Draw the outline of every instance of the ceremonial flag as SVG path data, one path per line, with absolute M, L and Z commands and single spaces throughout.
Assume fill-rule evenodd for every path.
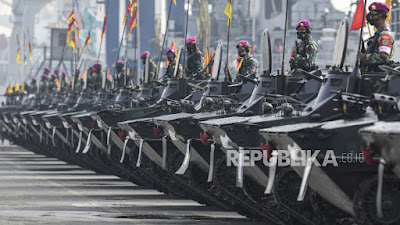
M 177 53 L 177 48 L 176 43 L 177 42 L 173 41 L 170 48 L 174 48 L 175 52 L 176 55 Z M 168 66 L 169 64 L 168 57 L 165 62 L 165 66 Z
M 25 50 L 24 55 L 24 66 L 27 65 L 27 53 Z
M 228 25 L 229 27 L 230 23 L 232 12 L 232 0 L 228 0 L 228 3 L 224 11 L 224 12 L 228 17 Z
M 19 87 L 17 83 L 18 82 L 15 82 L 14 91 L 17 92 L 19 91 Z
M 20 46 L 18 34 L 17 35 L 17 43 L 18 47 L 16 59 L 16 63 L 19 64 L 20 64 Z
M 17 51 L 16 62 L 18 64 L 20 64 L 20 51 L 19 47 Z
M 210 61 L 210 60 L 209 56 L 210 58 L 209 53 L 209 47 L 206 48 L 206 49 L 204 62 L 206 67 L 207 67 Z
M 23 93 L 24 92 L 25 84 L 24 82 L 21 86 L 20 93 Z
M 66 22 L 71 21 L 72 23 L 75 19 L 74 18 L 74 11 L 73 9 L 71 13 L 66 20 Z
M 60 84 L 59 79 L 56 79 L 57 89 L 59 92 L 60 90 Z
M 83 81 L 86 81 L 87 69 L 85 69 L 83 77 Z
M 72 39 L 69 44 L 74 50 L 76 53 L 77 51 L 75 43 L 75 36 L 73 36 Z
M 365 27 L 366 25 L 365 21 L 366 19 L 366 14 L 367 14 L 366 12 L 363 19 L 364 9 L 365 5 L 364 0 L 360 0 L 359 2 L 355 13 L 353 19 L 350 29 L 349 34 L 352 30 L 361 28 L 361 26 Z
M 130 13 L 131 13 L 130 25 L 130 29 L 128 34 L 127 36 L 128 38 L 133 28 L 136 27 L 137 23 L 137 0 L 135 0 L 131 7 Z
M 28 45 L 29 54 L 29 58 L 32 63 L 32 54 L 30 41 Z
M 107 66 L 107 78 L 110 82 L 111 81 L 110 72 L 109 68 Z
M 9 84 L 7 92 L 9 94 L 13 93 L 13 90 L 11 84 Z
M 389 6 L 390 10 L 386 19 L 386 23 L 388 24 L 390 22 L 391 16 L 392 0 L 386 0 L 386 2 L 385 3 Z
M 88 44 L 90 43 L 91 39 L 90 32 L 89 32 L 86 40 L 84 46 L 82 50 L 82 54 L 83 54 Z
M 127 18 L 130 13 L 132 2 L 132 0 L 131 0 L 128 2 L 127 9 L 127 10 L 123 20 L 122 26 L 124 26 L 126 22 Z
M 176 7 L 176 0 L 173 0 L 173 1 Z
M 103 27 L 101 37 L 102 40 L 103 38 L 103 36 L 105 32 L 106 28 L 107 17 L 107 13 L 106 12 L 104 16 Z
M 30 30 L 28 26 L 28 43 L 29 57 L 30 61 L 32 62 L 32 52 L 30 40 Z

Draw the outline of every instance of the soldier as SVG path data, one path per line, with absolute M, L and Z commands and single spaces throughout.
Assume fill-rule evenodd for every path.
M 54 70 L 54 74 L 58 77 L 55 77 L 58 79 L 59 78 L 59 74 L 60 70 L 61 69 L 57 68 Z
M 186 41 L 186 46 L 188 53 L 187 67 L 186 72 L 187 76 L 189 79 L 200 80 L 204 79 L 205 73 L 204 57 L 202 53 L 197 49 L 196 41 L 196 37 L 192 36 L 193 37 L 189 37 Z
M 142 53 L 141 58 L 144 65 L 146 65 L 146 58 L 148 54 L 149 56 L 149 74 L 148 72 L 149 78 L 148 78 L 149 83 L 153 81 L 157 80 L 157 76 L 158 72 L 157 66 L 152 60 L 150 56 L 150 52 L 148 51 L 146 51 Z M 145 77 L 145 71 L 146 67 L 144 70 L 143 77 Z
M 365 71 L 379 71 L 379 65 L 389 64 L 392 56 L 393 55 L 394 39 L 389 27 L 386 23 L 386 19 L 390 10 L 389 6 L 387 4 L 378 2 L 373 2 L 369 7 L 370 12 L 367 15 L 367 21 L 377 29 L 373 37 L 368 40 L 368 47 L 366 53 L 361 52 L 360 55 L 362 70 Z
M 45 67 L 44 70 L 44 74 L 48 75 L 47 76 L 47 78 L 50 74 L 50 68 L 49 67 Z
M 253 57 L 252 56 L 250 52 L 251 47 L 247 40 L 243 40 L 238 43 L 236 47 L 238 51 L 238 54 L 240 58 L 236 59 L 238 60 L 238 73 L 242 75 L 246 76 L 250 75 L 250 77 L 255 78 L 256 72 L 257 72 L 258 64 L 257 60 Z M 236 78 L 239 82 L 241 79 L 240 77 L 236 77 Z
M 67 73 L 63 72 L 62 73 L 59 83 L 60 81 L 60 90 L 64 92 L 69 91 L 69 87 L 67 79 L 66 74 Z
M 48 83 L 48 93 L 56 93 L 57 91 L 57 87 L 56 80 L 57 76 L 56 74 L 52 74 Z
M 298 68 L 307 71 L 311 71 L 317 69 L 316 62 L 317 55 L 318 51 L 318 46 L 316 42 L 312 39 L 311 35 L 311 23 L 307 20 L 302 20 L 298 22 L 296 27 L 297 33 L 297 38 L 301 40 L 301 43 L 296 42 L 294 47 L 292 51 L 291 57 L 289 62 L 292 70 L 294 70 Z
M 87 77 L 88 78 L 89 78 L 87 82 L 88 82 L 88 88 L 89 88 L 94 91 L 99 90 L 101 87 L 101 81 L 102 73 L 101 68 L 102 70 L 102 65 L 101 63 L 97 63 L 93 65 L 93 69 L 92 71 L 88 70 Z
M 76 67 L 74 75 L 75 77 L 74 91 L 80 91 L 83 87 L 83 80 L 80 78 L 81 70 L 77 68 Z M 88 71 L 94 69 L 91 67 L 89 67 Z M 71 84 L 71 91 L 72 89 L 72 82 Z
M 28 91 L 29 94 L 37 94 L 38 89 L 37 82 L 36 78 L 32 78 Z
M 176 64 L 176 53 L 174 48 L 169 48 L 166 53 L 167 57 L 169 63 L 167 67 L 166 72 L 163 78 L 164 82 L 167 78 L 172 78 L 174 75 Z M 177 75 L 178 78 L 182 78 L 182 66 L 183 65 L 179 64 Z
M 113 79 L 115 83 L 117 88 L 124 87 L 126 85 L 124 76 L 125 70 L 125 62 L 121 60 L 119 60 L 116 64 L 115 62 L 116 73 L 113 77 Z M 131 78 L 127 77 L 126 81 L 127 83 L 130 79 Z
M 46 93 L 47 92 L 48 84 L 48 80 L 47 76 L 49 76 L 45 73 L 41 76 L 40 80 L 39 89 L 39 93 L 42 95 Z

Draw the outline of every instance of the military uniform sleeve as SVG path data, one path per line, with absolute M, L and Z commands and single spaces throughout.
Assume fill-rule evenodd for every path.
M 368 53 L 366 57 L 365 59 L 364 57 L 363 63 L 367 64 L 376 64 L 385 63 L 389 62 L 392 55 L 392 50 L 394 42 L 390 34 L 386 33 L 382 33 L 379 39 L 378 38 L 379 43 L 378 52 Z
M 248 71 L 246 75 L 255 74 L 256 74 L 258 66 L 258 63 L 256 59 L 255 58 L 251 58 L 249 62 L 249 64 Z
M 305 54 L 306 52 L 305 56 L 304 56 L 297 54 L 296 49 L 293 50 L 292 55 L 290 62 L 292 68 L 298 67 L 299 68 L 310 68 L 315 65 L 318 51 L 318 49 L 317 45 L 315 41 L 310 41 L 305 47 L 306 49 Z
M 204 72 L 204 66 L 205 68 L 204 61 L 204 57 L 202 53 L 200 52 L 199 51 L 196 57 L 195 62 L 194 62 L 196 66 L 195 69 L 195 75 L 196 79 L 201 78 L 199 77 L 203 76 Z

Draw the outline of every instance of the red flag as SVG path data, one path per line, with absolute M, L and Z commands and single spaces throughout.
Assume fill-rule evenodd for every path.
M 87 46 L 91 40 L 90 32 L 89 32 L 86 40 L 84 46 L 82 50 L 82 54 L 83 54 Z
M 176 43 L 177 42 L 173 41 L 170 48 L 174 48 L 175 52 L 175 54 L 177 54 L 177 50 Z M 168 57 L 167 59 L 166 57 L 165 66 L 168 66 L 169 64 Z
M 105 13 L 104 18 L 103 24 L 103 28 L 101 36 L 101 39 L 103 39 L 103 36 L 105 32 L 107 19 L 107 13 Z
M 349 34 L 352 30 L 361 28 L 361 23 L 363 23 L 363 27 L 367 26 L 366 25 L 365 21 L 366 19 L 366 12 L 363 20 L 363 17 L 365 5 L 364 0 L 360 0 L 359 2 L 355 13 L 353 19 L 350 29 Z

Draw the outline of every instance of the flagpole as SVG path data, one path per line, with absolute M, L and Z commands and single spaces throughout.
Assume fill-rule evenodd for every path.
M 99 61 L 100 55 L 103 41 L 104 35 L 102 32 L 102 34 L 103 36 L 102 36 L 99 49 L 97 60 L 97 64 Z M 105 14 L 105 16 L 107 16 L 108 8 L 109 4 L 111 0 L 108 0 L 106 7 Z M 106 21 L 103 21 L 103 26 L 107 26 L 104 24 Z
M 361 27 L 359 39 L 359 44 L 358 48 L 356 61 L 355 66 L 355 68 L 358 68 L 360 65 L 360 59 L 361 47 L 363 40 L 362 36 L 363 34 L 363 30 L 365 21 L 365 17 L 367 2 L 367 0 L 364 3 L 363 15 L 362 19 L 363 18 L 361 23 Z M 364 0 L 360 0 L 362 1 Z
M 230 36 L 230 32 L 231 18 L 228 18 L 228 27 L 227 42 L 227 57 L 226 59 L 225 70 L 229 70 L 228 66 L 229 62 L 229 48 Z M 230 77 L 225 76 L 225 81 L 228 78 L 230 82 L 232 79 L 230 75 L 228 76 Z M 218 80 L 219 78 L 219 73 L 217 79 Z
M 94 20 L 97 15 L 98 9 L 97 7 L 96 12 L 91 21 L 90 27 L 89 28 L 88 35 L 90 34 Z M 78 60 L 79 62 L 84 52 L 84 50 L 86 46 L 85 45 L 82 49 L 81 54 L 79 56 Z M 84 44 L 86 44 L 86 39 L 85 42 Z
M 124 40 L 124 37 L 127 25 L 127 21 L 126 20 L 124 27 L 121 38 L 119 45 L 119 47 L 117 57 L 116 62 L 118 62 L 120 54 L 121 48 L 122 48 L 122 44 Z
M 160 55 L 158 66 L 158 73 L 160 73 L 160 70 L 162 59 L 163 50 L 164 48 L 167 34 L 169 21 L 170 17 L 171 10 L 172 8 L 173 0 L 170 0 L 170 4 L 169 9 L 167 20 L 165 33 L 164 35 L 163 42 L 161 50 Z
M 186 55 L 186 47 L 187 49 L 186 43 L 188 31 L 189 15 L 190 4 L 190 0 L 187 0 L 187 5 L 186 22 L 185 35 L 184 42 L 185 46 L 184 50 L 183 54 L 184 52 L 184 57 L 183 64 L 182 69 L 183 67 L 182 71 L 185 71 Z M 178 63 L 179 65 L 179 62 Z
M 283 49 L 282 56 L 281 74 L 282 75 L 284 75 L 285 57 L 286 46 L 287 32 L 288 16 L 289 7 L 290 7 L 288 3 L 289 3 L 289 0 L 286 0 L 286 7 L 285 22 L 284 39 Z

